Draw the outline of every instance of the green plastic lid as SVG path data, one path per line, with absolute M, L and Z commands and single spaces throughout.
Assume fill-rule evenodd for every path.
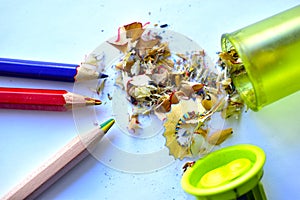
M 227 147 L 211 153 L 205 157 L 197 161 L 194 166 L 188 169 L 184 174 L 181 181 L 182 187 L 186 192 L 195 196 L 199 199 L 209 199 L 213 200 L 220 199 L 224 200 L 229 199 L 234 199 L 238 196 L 242 196 L 254 188 L 259 182 L 263 173 L 263 167 L 265 160 L 265 155 L 262 149 L 256 146 L 245 144 L 241 145 L 238 145 Z

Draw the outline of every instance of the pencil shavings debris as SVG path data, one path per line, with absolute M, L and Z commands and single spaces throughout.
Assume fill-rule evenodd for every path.
M 104 61 L 105 57 L 103 51 L 102 53 L 98 55 L 92 54 L 87 55 L 89 56 L 85 56 L 85 60 L 81 63 L 81 66 L 89 68 L 91 68 L 91 66 L 94 66 L 93 69 L 98 70 L 103 70 L 105 66 L 104 65 Z
M 220 130 L 219 130 L 211 134 L 207 139 L 208 143 L 214 145 L 219 145 L 223 142 L 231 135 L 232 135 L 233 131 L 232 128 L 226 128 L 228 129 Z
M 119 50 L 123 53 L 126 53 L 127 51 L 128 46 L 127 48 L 128 44 L 129 43 L 120 44 L 116 44 L 109 42 L 110 44 Z
M 146 29 L 145 26 L 149 23 L 143 24 L 139 22 L 135 22 L 119 28 L 117 38 L 107 42 L 122 52 L 123 56 L 114 66 L 116 73 L 115 85 L 126 93 L 126 98 L 132 107 L 132 112 L 129 113 L 128 126 L 129 131 L 135 133 L 142 128 L 139 118 L 144 115 L 154 115 L 164 123 L 165 130 L 164 135 L 166 139 L 166 145 L 169 149 L 170 154 L 177 158 L 182 159 L 186 157 L 196 157 L 206 153 L 215 146 L 219 145 L 227 139 L 233 132 L 231 128 L 222 130 L 213 128 L 210 123 L 213 116 L 218 113 L 224 118 L 233 116 L 238 117 L 243 109 L 244 104 L 236 91 L 231 79 L 232 73 L 243 73 L 243 66 L 234 50 L 219 53 L 219 57 L 218 66 L 220 69 L 217 73 L 208 65 L 205 51 L 203 50 L 182 53 L 182 52 L 173 53 L 169 47 L 169 43 L 165 41 L 161 34 L 152 29 Z
M 127 38 L 131 38 L 131 42 L 133 42 L 140 38 L 144 31 L 144 28 L 143 27 L 148 24 L 147 22 L 144 26 L 141 24 L 143 23 L 137 22 L 133 22 L 133 23 L 125 25 L 124 24 L 124 28 L 126 32 L 126 36 Z M 135 31 L 130 31 L 133 30 Z
M 129 125 L 128 126 L 129 129 L 134 131 L 142 127 L 139 125 L 138 116 L 136 115 L 132 115 L 130 121 Z
M 194 166 L 195 162 L 196 161 L 190 161 L 188 162 L 187 162 L 183 165 L 182 170 L 183 168 L 183 173 L 185 173 L 187 169 Z
M 191 100 L 181 101 L 176 105 L 172 106 L 172 112 L 167 113 L 167 119 L 164 124 L 165 130 L 164 135 L 166 139 L 166 145 L 169 149 L 170 154 L 177 158 L 182 159 L 186 157 L 198 157 L 207 154 L 209 150 L 225 141 L 233 132 L 232 128 L 214 131 L 210 128 L 209 124 L 212 114 L 211 110 L 208 111 L 199 103 L 200 99 L 195 100 L 189 99 Z M 219 108 L 215 107 L 214 109 L 216 110 Z
M 217 63 L 218 65 L 222 70 L 218 77 L 218 80 L 221 85 L 222 89 L 225 90 L 228 96 L 227 100 L 224 105 L 222 112 L 222 117 L 226 119 L 233 116 L 238 119 L 244 109 L 245 105 L 243 101 L 238 93 L 235 88 L 232 81 L 231 82 L 231 77 L 239 76 L 241 74 L 246 73 L 244 66 L 240 59 L 238 54 L 234 48 L 232 47 L 231 49 L 226 52 L 220 52 L 218 53 L 219 57 L 219 59 Z
M 159 28 L 164 28 L 168 27 L 168 24 L 164 24 L 159 26 L 161 27 Z
M 169 149 L 170 154 L 177 158 L 182 159 L 185 157 L 192 157 L 199 154 L 200 151 L 205 151 L 206 147 L 204 143 L 206 139 L 200 134 L 194 134 L 195 129 L 200 126 L 198 125 L 203 123 L 201 116 L 205 115 L 206 111 L 197 100 L 195 101 L 191 99 L 189 100 L 182 100 L 179 104 L 172 106 L 172 112 L 167 113 L 167 119 L 164 124 L 165 130 L 164 135 L 166 139 L 166 145 Z
M 111 97 L 110 93 L 107 93 L 107 96 L 109 100 L 112 100 L 112 95 Z
M 128 96 L 128 101 L 136 107 L 135 112 L 131 115 L 155 114 L 159 119 L 163 120 L 167 117 L 165 114 L 171 110 L 172 105 L 176 104 L 182 99 L 187 99 L 196 97 L 203 93 L 204 84 L 207 84 L 207 75 L 205 59 L 205 53 L 202 51 L 197 51 L 187 55 L 181 54 L 172 54 L 169 48 L 169 44 L 163 40 L 161 36 L 154 31 L 144 29 L 141 23 L 136 22 L 119 28 L 117 40 L 107 42 L 120 50 L 124 53 L 123 58 L 115 65 L 115 69 L 119 72 L 116 79 L 116 85 L 125 90 Z
M 96 87 L 96 92 L 99 96 L 100 92 L 101 94 L 105 86 L 105 83 L 107 79 L 100 79 L 97 86 Z

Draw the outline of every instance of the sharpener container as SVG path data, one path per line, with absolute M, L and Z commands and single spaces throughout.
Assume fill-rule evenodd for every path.
M 295 7 L 266 19 L 231 33 L 223 34 L 221 40 L 222 50 L 227 52 L 230 48 L 234 47 L 244 65 L 246 73 L 242 73 L 232 77 L 234 85 L 247 106 L 254 111 L 258 111 L 263 107 L 291 94 L 297 92 L 300 88 L 300 6 Z
M 265 154 L 263 150 L 257 146 L 246 144 L 242 144 L 223 148 L 223 149 L 211 153 L 199 160 L 190 168 L 184 173 L 181 182 L 182 187 L 186 192 L 195 196 L 199 200 L 265 200 L 267 199 L 262 185 L 260 181 L 263 175 L 263 166 L 265 162 Z

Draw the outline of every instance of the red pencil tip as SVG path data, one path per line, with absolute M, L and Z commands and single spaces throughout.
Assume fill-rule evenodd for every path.
M 88 97 L 86 97 L 85 100 L 86 105 L 101 105 L 102 104 L 101 100 L 95 99 Z
M 95 105 L 101 105 L 103 103 L 101 101 L 96 99 L 95 101 Z

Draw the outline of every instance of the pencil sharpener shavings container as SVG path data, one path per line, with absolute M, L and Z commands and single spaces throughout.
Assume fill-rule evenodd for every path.
M 182 187 L 186 192 L 195 196 L 199 200 L 265 200 L 267 199 L 262 185 L 260 181 L 263 175 L 263 166 L 265 162 L 265 154 L 263 150 L 256 146 L 245 144 L 238 145 L 227 147 L 209 154 L 203 158 L 199 160 L 190 168 L 184 173 L 181 182 Z
M 231 33 L 223 34 L 221 38 L 221 44 L 223 52 L 230 50 L 233 47 L 238 54 L 244 66 L 246 72 L 232 77 L 234 85 L 247 106 L 252 110 L 257 111 L 269 104 L 298 91 L 300 88 L 300 83 L 299 79 L 300 75 L 300 6 L 295 7 L 266 19 Z

